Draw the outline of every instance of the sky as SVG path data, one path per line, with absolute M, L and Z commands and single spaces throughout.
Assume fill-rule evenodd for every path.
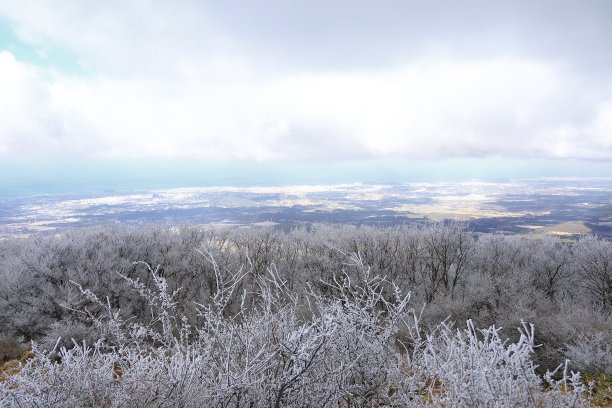
M 612 177 L 612 0 L 473 1 L 346 0 L 272 1 L 82 1 L 0 1 L 0 183 L 6 187 L 87 184 L 102 180 L 106 188 L 132 178 L 135 184 L 251 184 L 365 181 L 412 181 L 416 179 L 581 176 Z

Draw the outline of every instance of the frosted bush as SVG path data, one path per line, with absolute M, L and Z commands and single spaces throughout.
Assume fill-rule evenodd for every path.
M 178 312 L 175 298 L 179 292 L 171 290 L 160 272 L 147 266 L 153 285 L 148 286 L 135 279 L 123 277 L 150 308 L 151 317 L 148 322 L 133 322 L 88 289 L 80 288 L 81 293 L 105 313 L 89 314 L 104 337 L 89 345 L 75 342 L 72 347 L 56 347 L 49 353 L 33 347 L 34 356 L 19 372 L 0 383 L 0 406 L 76 407 L 81 406 L 121 407 L 288 406 L 423 406 L 560 407 L 585 405 L 585 388 L 581 385 L 579 376 L 565 371 L 544 378 L 550 388 L 546 392 L 531 360 L 534 346 L 534 327 L 522 326 L 518 342 L 503 342 L 496 327 L 479 330 L 469 321 L 465 330 L 456 330 L 445 323 L 426 333 L 419 325 L 419 315 L 408 307 L 410 297 L 392 282 L 364 267 L 361 256 L 355 254 L 346 266 L 357 270 L 352 276 L 345 272 L 331 277 L 325 296 L 308 287 L 301 296 L 291 291 L 276 269 L 270 266 L 255 278 L 257 289 L 255 293 L 242 292 L 240 309 L 233 314 L 228 311 L 228 299 L 233 298 L 251 269 L 231 273 L 215 268 L 216 284 L 208 303 L 198 305 L 199 320 L 196 326 Z
M 563 383 L 571 382 L 573 392 L 564 393 L 560 391 L 559 382 L 552 381 L 552 374 L 547 377 L 549 386 L 553 387 L 553 392 L 542 393 L 542 380 L 536 375 L 531 357 L 534 349 L 534 327 L 525 325 L 519 329 L 520 337 L 517 342 L 508 344 L 499 337 L 499 328 L 476 329 L 471 321 L 467 321 L 467 329 L 453 331 L 443 324 L 433 333 L 429 335 L 424 356 L 424 370 L 431 373 L 432 379 L 428 390 L 433 402 L 440 406 L 493 406 L 497 407 L 540 406 L 574 406 L 583 402 L 582 397 L 584 390 L 578 378 L 568 378 L 567 373 L 563 374 Z M 563 390 L 570 390 L 566 385 Z
M 567 356 L 570 361 L 572 366 L 585 373 L 593 374 L 604 373 L 607 375 L 612 375 L 612 345 L 610 342 L 610 332 L 598 332 L 589 336 L 585 335 L 581 335 L 577 338 L 567 345 Z

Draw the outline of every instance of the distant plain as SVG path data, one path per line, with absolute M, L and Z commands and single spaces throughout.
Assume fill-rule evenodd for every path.
M 118 223 L 132 224 L 197 225 L 271 225 L 288 228 L 305 223 L 337 223 L 383 225 L 451 220 L 465 221 L 473 232 L 496 232 L 525 235 L 555 234 L 570 239 L 590 232 L 603 236 L 612 237 L 612 178 L 571 179 L 543 178 L 502 182 L 483 182 L 477 181 L 437 183 L 297 185 L 254 187 L 201 187 L 92 193 L 29 195 L 0 198 L 0 237 L 23 236 L 41 233 L 58 233 L 67 229 Z

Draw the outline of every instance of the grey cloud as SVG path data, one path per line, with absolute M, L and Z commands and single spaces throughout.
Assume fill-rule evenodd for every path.
M 287 135 L 278 142 L 282 144 L 283 160 L 290 160 L 320 162 L 327 162 L 332 161 L 340 157 L 344 159 L 368 159 L 373 157 L 372 152 L 364 145 L 355 141 L 352 135 L 345 132 L 331 130 L 328 126 L 313 124 L 298 124 L 289 127 Z M 275 149 L 274 145 L 269 147 Z
M 83 156 L 124 157 L 134 154 L 172 157 L 327 161 L 376 157 L 425 157 L 506 155 L 521 156 L 574 157 L 610 160 L 612 151 L 612 0 L 508 1 L 475 0 L 389 1 L 336 0 L 282 1 L 74 2 L 58 8 L 54 1 L 24 1 L 0 3 L 0 16 L 11 22 L 24 42 L 41 47 L 50 39 L 90 62 L 95 68 L 91 78 L 72 78 L 65 74 L 50 75 L 42 69 L 28 79 L 49 96 L 44 101 L 18 89 L 15 94 L 29 95 L 20 114 L 28 120 L 0 120 L 0 154 L 31 149 Z M 7 106 L 16 106 L 13 96 L 3 96 Z M 40 124 L 33 133 L 31 123 Z
M 480 0 L 455 1 L 451 0 L 413 1 L 392 0 L 375 2 L 362 0 L 258 1 L 221 2 L 217 1 L 137 2 L 114 1 L 77 3 L 60 8 L 53 2 L 24 2 L 0 6 L 0 11 L 25 31 L 56 39 L 76 49 L 109 70 L 172 70 L 177 59 L 186 58 L 200 61 L 227 55 L 254 61 L 265 70 L 280 71 L 289 69 L 355 70 L 400 64 L 431 54 L 457 59 L 502 55 L 537 58 L 569 64 L 578 70 L 596 74 L 606 74 L 612 63 L 612 2 L 605 0 L 526 0 L 504 1 Z
M 452 57 L 473 57 L 503 54 L 533 56 L 565 62 L 583 69 L 602 71 L 612 63 L 611 41 L 612 33 L 612 2 L 604 0 L 512 1 L 473 0 L 469 1 L 436 0 L 432 1 L 315 1 L 298 2 L 277 1 L 267 2 L 239 2 L 240 6 L 228 7 L 224 2 L 211 2 L 207 6 L 217 26 L 222 28 L 230 38 L 245 46 L 241 51 L 248 53 L 261 53 L 281 65 L 287 64 L 300 68 L 342 69 L 383 65 L 409 60 L 430 53 L 445 53 Z

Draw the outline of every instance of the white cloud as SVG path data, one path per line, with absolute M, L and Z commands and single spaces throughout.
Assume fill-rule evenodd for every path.
M 282 59 L 290 60 L 300 49 L 284 55 L 274 55 L 275 50 L 247 37 L 250 32 L 220 20 L 196 3 L 181 2 L 177 7 L 143 1 L 100 4 L 76 2 L 60 8 L 52 2 L 22 2 L 0 7 L 0 13 L 13 22 L 21 39 L 42 53 L 48 41 L 64 46 L 95 69 L 86 76 L 72 76 L 52 68 L 36 67 L 17 60 L 11 52 L 0 52 L 0 157 L 41 156 L 92 158 L 185 158 L 268 161 L 273 160 L 336 160 L 375 157 L 432 157 L 501 155 L 523 157 L 574 158 L 612 160 L 612 83 L 607 76 L 597 84 L 585 79 L 585 74 L 565 61 L 514 52 L 448 53 L 429 45 L 417 55 L 395 47 L 388 55 L 409 55 L 392 63 L 355 63 L 352 67 L 317 64 L 299 69 L 289 63 L 273 65 Z M 316 48 L 294 32 L 286 44 Z M 333 48 L 342 53 L 342 42 Z
M 4 51 L 0 51 L 0 118 L 0 154 L 7 155 L 13 153 L 27 153 L 31 151 L 47 151 L 57 149 L 60 143 L 57 139 L 58 118 L 50 110 L 48 88 L 44 81 L 42 73 L 31 67 L 17 61 L 11 53 Z

